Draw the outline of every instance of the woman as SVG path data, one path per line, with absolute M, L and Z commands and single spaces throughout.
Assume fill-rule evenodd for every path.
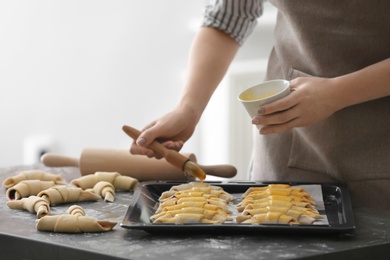
M 345 0 L 293 1 L 274 0 L 269 2 L 279 10 L 275 30 L 275 44 L 270 55 L 266 79 L 286 79 L 291 81 L 291 94 L 285 98 L 259 108 L 259 114 L 252 119 L 252 123 L 261 127 L 254 141 L 254 158 L 251 177 L 255 180 L 271 181 L 326 182 L 340 181 L 348 184 L 353 205 L 390 209 L 390 201 L 383 198 L 390 197 L 390 81 L 390 36 L 389 1 L 349 1 Z M 145 126 L 142 134 L 130 149 L 131 153 L 157 156 L 145 147 L 156 139 L 171 149 L 180 150 L 184 142 L 190 138 L 212 94 L 225 74 L 237 51 L 251 32 L 262 12 L 262 0 L 220 0 L 208 5 L 205 11 L 203 26 L 195 37 L 190 54 L 187 79 L 179 102 L 173 110 Z

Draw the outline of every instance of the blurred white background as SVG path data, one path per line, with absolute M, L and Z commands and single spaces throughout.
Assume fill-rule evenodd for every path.
M 188 53 L 192 39 L 198 27 L 207 0 L 189 1 L 176 0 L 126 1 L 80 0 L 32 0 L 0 1 L 0 123 L 0 167 L 36 163 L 42 152 L 55 152 L 78 158 L 82 150 L 88 147 L 122 149 L 129 149 L 130 139 L 120 130 L 124 123 L 140 129 L 155 118 L 168 111 L 176 104 L 184 79 Z M 193 137 L 187 142 L 182 151 L 195 153 L 200 164 L 238 163 L 233 160 L 237 155 L 230 155 L 232 132 L 227 131 L 228 127 L 235 124 L 236 117 L 231 117 L 231 102 L 226 100 L 226 93 L 238 93 L 231 90 L 231 81 L 228 75 L 208 107 Z M 272 34 L 276 11 L 266 2 L 264 15 L 260 20 L 255 32 L 239 52 L 231 69 L 235 80 L 243 76 L 246 83 L 245 73 L 257 75 L 253 80 L 261 81 L 265 67 L 265 63 L 272 45 Z M 249 159 L 246 155 L 238 164 L 246 165 Z M 251 149 L 250 142 L 240 147 L 246 151 Z M 249 116 L 246 127 L 251 129 Z M 246 138 L 250 141 L 250 134 L 245 133 Z M 239 172 L 247 171 L 240 168 Z M 238 104 L 238 109 L 243 110 Z

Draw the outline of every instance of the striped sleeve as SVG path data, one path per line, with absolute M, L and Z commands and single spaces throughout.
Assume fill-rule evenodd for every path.
M 227 33 L 241 45 L 244 43 L 247 38 L 252 32 L 257 23 L 257 18 L 261 16 L 263 11 L 263 0 L 214 0 L 205 7 L 202 26 L 207 27 L 213 27 L 221 30 Z

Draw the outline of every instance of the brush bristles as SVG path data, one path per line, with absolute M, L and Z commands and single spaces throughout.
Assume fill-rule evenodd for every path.
M 185 173 L 189 174 L 201 180 L 202 181 L 206 178 L 206 174 L 200 167 L 200 166 L 195 163 L 191 161 L 187 161 L 184 167 L 184 169 Z

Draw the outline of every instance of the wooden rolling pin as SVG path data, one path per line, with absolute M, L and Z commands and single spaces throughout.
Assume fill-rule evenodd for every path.
M 81 154 L 80 159 L 74 158 L 52 153 L 47 153 L 41 156 L 41 162 L 48 167 L 61 167 L 68 166 L 79 167 L 80 171 L 82 175 L 93 174 L 98 171 L 114 171 L 137 179 L 140 181 L 167 180 L 192 180 L 192 176 L 185 175 L 182 170 L 172 165 L 163 159 L 149 158 L 143 155 L 133 155 L 127 150 L 93 148 L 85 148 Z M 237 169 L 231 165 L 213 165 L 207 166 L 199 165 L 206 174 L 209 175 L 227 178 L 231 178 L 236 175 Z M 195 163 L 197 157 L 193 154 L 182 154 Z

